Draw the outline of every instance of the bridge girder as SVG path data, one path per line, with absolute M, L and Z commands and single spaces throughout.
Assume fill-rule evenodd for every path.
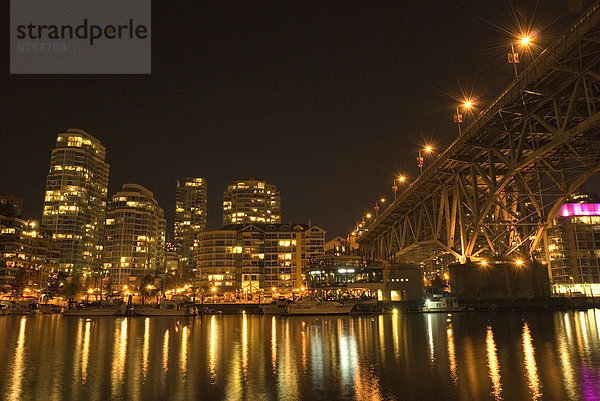
M 597 4 L 529 67 L 455 140 L 453 144 L 374 221 L 359 239 L 360 246 L 373 256 L 418 263 L 446 252 L 461 260 L 496 257 L 530 257 L 543 243 L 548 228 L 566 199 L 592 175 L 600 169 L 600 8 Z

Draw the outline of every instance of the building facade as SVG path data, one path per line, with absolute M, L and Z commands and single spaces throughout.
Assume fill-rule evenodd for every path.
M 106 216 L 106 237 L 104 251 L 104 269 L 108 272 L 113 286 L 135 285 L 136 281 L 149 274 L 154 276 L 158 269 L 161 273 L 164 266 L 165 238 L 165 222 L 163 209 L 159 206 L 152 193 L 141 185 L 133 184 L 123 184 L 122 190 L 113 195 L 109 203 Z
M 324 252 L 325 231 L 319 227 L 305 224 L 273 224 L 256 223 L 241 225 L 229 225 L 220 230 L 199 233 L 199 248 L 197 256 L 197 280 L 200 286 L 206 288 L 214 287 L 221 292 L 240 292 L 255 293 L 261 290 L 268 292 L 288 293 L 300 290 L 304 285 L 304 270 L 308 265 L 309 260 Z
M 52 238 L 61 243 L 59 270 L 71 275 L 87 275 L 101 268 L 103 228 L 106 206 L 109 166 L 105 161 L 105 149 L 98 140 L 83 130 L 69 128 L 66 133 L 58 134 L 56 145 L 52 151 L 50 167 L 47 179 L 43 214 L 41 224 L 43 230 L 49 232 Z
M 37 295 L 42 291 L 50 276 L 57 273 L 59 264 L 60 248 L 59 242 L 46 238 L 40 233 L 38 221 L 21 219 L 19 209 L 5 208 L 6 214 L 0 214 L 0 292 L 16 295 Z
M 548 244 L 550 269 L 555 292 L 575 292 L 600 294 L 600 203 L 592 203 L 586 198 L 571 198 L 571 202 L 581 199 L 579 203 L 567 203 L 562 206 L 548 233 Z
M 348 295 L 361 298 L 370 298 L 382 301 L 419 301 L 423 295 L 423 273 L 419 266 L 399 264 L 385 260 L 366 258 L 348 251 L 340 252 L 338 248 L 327 250 L 326 254 L 317 256 L 311 260 L 306 271 L 307 288 L 322 297 L 338 297 Z
M 223 225 L 238 224 L 265 223 L 276 224 L 281 222 L 281 204 L 280 193 L 276 190 L 276 186 L 264 180 L 250 179 L 238 181 L 229 185 L 224 193 L 223 200 Z
M 182 276 L 187 278 L 195 276 L 195 262 L 193 256 L 197 250 L 198 244 L 197 234 L 206 229 L 207 207 L 207 191 L 206 180 L 203 178 L 192 178 L 188 177 L 184 182 L 177 182 L 176 195 L 176 204 L 174 226 L 174 243 L 177 249 L 182 266 Z

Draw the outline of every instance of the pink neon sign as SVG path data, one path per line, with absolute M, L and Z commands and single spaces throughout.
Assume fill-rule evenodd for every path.
M 559 215 L 563 217 L 576 216 L 600 216 L 600 203 L 586 203 L 582 204 L 574 203 L 564 204 L 559 211 Z

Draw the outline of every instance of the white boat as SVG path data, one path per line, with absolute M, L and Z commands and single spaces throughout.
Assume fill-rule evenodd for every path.
M 313 298 L 307 298 L 288 305 L 287 311 L 289 315 L 326 315 L 349 314 L 355 304 L 343 304 L 333 301 L 324 301 Z
M 2 306 L 0 314 L 7 315 L 30 315 L 39 313 L 39 309 L 37 301 L 33 299 L 28 299 L 20 301 L 2 301 Z
M 451 312 L 464 311 L 467 307 L 460 306 L 455 296 L 443 296 L 441 297 L 435 297 L 431 299 L 427 299 L 424 305 L 420 307 L 420 311 L 425 312 Z
M 196 315 L 196 309 L 192 302 L 179 302 L 172 300 L 164 299 L 158 304 L 137 305 L 133 307 L 132 314 L 136 316 L 192 316 Z
M 121 300 L 116 301 L 102 301 L 88 304 L 84 303 L 79 304 L 69 309 L 64 310 L 62 313 L 63 316 L 88 317 L 101 316 L 122 316 L 126 314 L 127 307 L 126 303 Z
M 8 305 L 4 302 L 0 302 L 0 316 L 3 315 L 7 315 L 8 313 Z
M 273 300 L 273 302 L 266 304 L 260 306 L 260 309 L 263 314 L 282 315 L 288 314 L 288 307 L 291 301 L 285 300 L 278 299 L 280 300 Z

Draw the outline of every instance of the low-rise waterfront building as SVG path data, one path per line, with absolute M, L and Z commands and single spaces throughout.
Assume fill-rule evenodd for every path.
M 198 284 L 205 289 L 214 288 L 220 292 L 244 292 L 252 294 L 262 290 L 267 292 L 288 293 L 301 290 L 304 285 L 303 272 L 311 259 L 324 252 L 325 231 L 319 227 L 308 224 L 276 224 L 254 223 L 242 225 L 228 225 L 219 230 L 204 231 L 199 234 L 199 248 L 197 256 Z
M 0 292 L 20 295 L 29 292 L 32 296 L 34 290 L 41 291 L 50 276 L 57 273 L 59 264 L 60 248 L 60 243 L 44 236 L 40 231 L 38 221 L 20 218 L 20 211 L 22 207 L 22 201 L 11 195 L 12 201 L 3 203 L 8 207 L 3 208 L 4 214 L 0 214 Z M 10 199 L 6 195 L 2 199 Z M 15 198 L 19 202 L 14 202 Z
M 403 265 L 384 260 L 364 258 L 364 256 L 347 253 L 331 252 L 318 256 L 311 260 L 306 271 L 307 288 L 321 297 L 339 297 L 347 294 L 358 298 L 376 298 L 382 301 L 397 301 L 420 300 L 423 295 L 423 287 L 422 270 L 417 265 Z

